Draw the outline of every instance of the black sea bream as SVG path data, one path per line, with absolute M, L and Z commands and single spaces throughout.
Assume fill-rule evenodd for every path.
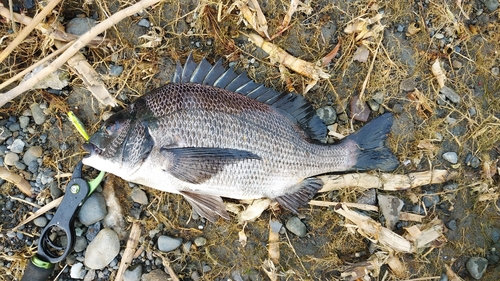
M 379 116 L 357 132 L 348 136 L 337 144 L 327 146 L 319 141 L 326 137 L 326 128 L 307 101 L 297 94 L 277 92 L 252 81 L 243 73 L 238 75 L 231 69 L 225 69 L 220 61 L 213 66 L 203 59 L 198 65 L 190 56 L 183 68 L 178 64 L 171 83 L 145 94 L 126 108 L 110 117 L 83 147 L 91 154 L 83 159 L 83 163 L 100 170 L 112 173 L 126 180 L 168 192 L 182 194 L 199 214 L 212 221 L 217 220 L 218 216 L 229 218 L 221 197 L 240 199 L 253 199 L 265 197 L 275 200 L 287 209 L 296 212 L 299 207 L 307 203 L 322 186 L 322 181 L 314 176 L 326 173 L 377 169 L 389 172 L 397 167 L 398 161 L 384 143 L 392 125 L 393 116 L 389 113 Z

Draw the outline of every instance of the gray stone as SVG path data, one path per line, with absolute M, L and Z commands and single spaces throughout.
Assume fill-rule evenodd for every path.
M 481 0 L 486 7 L 490 12 L 494 12 L 499 6 L 499 1 L 497 0 Z
M 291 218 L 286 222 L 286 228 L 291 232 L 296 235 L 300 237 L 304 237 L 306 235 L 307 231 L 307 229 L 305 225 L 298 217 L 295 216 Z
M 96 25 L 96 21 L 92 19 L 84 17 L 77 17 L 72 19 L 67 23 L 66 28 L 66 32 L 72 34 L 77 35 L 81 35 L 85 33 L 90 30 L 90 29 Z
M 34 121 L 37 125 L 39 125 L 44 123 L 46 119 L 46 115 L 45 114 L 38 103 L 33 103 L 30 107 Z
M 440 277 L 439 281 L 448 281 L 449 280 L 447 274 L 443 273 L 442 273 Z
M 199 274 L 198 271 L 193 271 L 191 274 L 191 279 L 194 281 L 199 281 L 201 279 Z
M 148 28 L 150 27 L 150 22 L 146 19 L 141 19 L 137 24 L 137 25 Z
M 367 103 L 371 110 L 375 112 L 377 112 L 379 110 L 380 106 L 381 105 L 374 100 L 368 100 Z
M 101 229 L 101 223 L 99 222 L 97 222 L 89 226 L 85 234 L 86 239 L 89 241 L 93 241 Z
M 40 216 L 33 220 L 33 223 L 37 226 L 42 228 L 46 226 L 48 222 L 47 218 L 43 216 Z
M 19 157 L 18 154 L 11 152 L 9 152 L 5 155 L 4 160 L 4 164 L 8 166 L 12 166 L 17 162 L 19 161 Z
M 444 87 L 440 89 L 440 93 L 444 95 L 452 102 L 456 104 L 460 103 L 461 97 L 452 89 L 446 86 L 444 86 Z
M 182 249 L 185 254 L 186 252 L 186 254 L 190 252 L 192 244 L 192 242 L 190 241 L 185 242 L 182 246 Z
M 88 267 L 92 269 L 102 269 L 108 265 L 118 254 L 120 250 L 120 244 L 118 236 L 114 231 L 108 228 L 105 228 L 99 232 L 95 238 L 88 246 L 85 255 L 84 264 Z
M 496 243 L 500 240 L 500 229 L 496 228 L 493 228 L 491 231 L 490 235 L 493 242 Z
M 207 242 L 207 239 L 203 237 L 198 237 L 194 240 L 194 244 L 198 247 L 205 246 Z
M 49 187 L 50 193 L 52 198 L 55 199 L 59 198 L 63 193 L 61 189 L 58 186 L 56 182 L 52 182 Z
M 101 220 L 106 216 L 107 212 L 106 203 L 103 195 L 97 192 L 93 192 L 90 196 L 85 202 L 78 213 L 78 216 L 81 223 L 87 226 L 92 224 Z
M 17 160 L 14 164 L 15 167 L 19 170 L 24 170 L 26 169 L 26 165 L 18 161 Z
M 70 274 L 71 278 L 76 279 L 82 279 L 85 277 L 86 271 L 83 267 L 83 264 L 81 263 L 76 263 L 71 267 L 70 272 Z
M 20 124 L 18 123 L 14 123 L 12 124 L 8 127 L 10 131 L 19 131 L 20 129 Z
M 158 249 L 163 252 L 169 252 L 174 250 L 178 248 L 182 243 L 182 238 L 178 238 L 166 236 L 167 235 L 163 235 L 158 238 Z
M 126 270 L 123 276 L 123 281 L 140 281 L 142 273 L 142 265 L 138 264 L 140 265 L 130 267 Z
M 386 221 L 386 225 L 389 229 L 393 229 L 398 221 L 399 223 L 399 216 L 402 209 L 404 205 L 403 201 L 395 196 L 389 195 L 378 194 L 377 196 L 378 200 L 378 204 Z
M 124 69 L 123 66 L 111 65 L 110 66 L 109 75 L 112 76 L 118 76 L 122 73 Z
M 440 199 L 439 195 L 435 194 L 428 194 L 423 196 L 423 202 L 426 207 L 429 208 L 439 203 Z
M 2 126 L 1 128 L 0 126 L 0 143 L 2 143 L 7 139 L 12 136 L 12 132 L 7 128 Z
M 415 79 L 410 77 L 410 78 L 405 79 L 401 81 L 400 85 L 400 89 L 403 91 L 409 92 L 413 91 L 416 87 L 416 84 Z
M 167 280 L 169 279 L 169 275 L 162 270 L 160 269 L 156 269 L 146 274 L 142 275 L 141 280 L 142 281 L 162 281 Z
M 23 151 L 25 144 L 21 139 L 15 139 L 11 145 L 7 148 L 11 150 L 10 151 L 15 153 L 19 153 L 23 152 Z
M 379 91 L 379 92 L 374 93 L 371 97 L 373 100 L 379 104 L 382 104 L 384 100 L 385 96 L 385 94 L 384 93 Z
M 20 116 L 19 119 L 19 123 L 21 128 L 24 129 L 28 126 L 29 122 L 29 117 L 27 116 Z
M 143 205 L 147 205 L 148 203 L 148 199 L 146 194 L 142 189 L 138 188 L 133 188 L 131 194 L 131 199 L 135 202 Z
M 494 76 L 498 76 L 500 73 L 500 68 L 498 67 L 492 67 L 491 71 Z
M 202 268 L 202 272 L 205 273 L 206 273 L 212 270 L 212 268 L 208 265 L 204 265 Z
M 74 251 L 78 253 L 83 251 L 87 248 L 88 244 L 88 243 L 85 237 L 81 236 L 77 236 L 75 240 Z
M 458 154 L 457 156 L 456 152 L 447 152 L 442 155 L 443 159 L 453 164 L 456 164 L 458 161 Z
M 477 112 L 476 108 L 474 107 L 470 107 L 468 110 L 469 113 L 471 117 L 472 117 L 476 116 Z
M 336 112 L 334 108 L 330 106 L 326 106 L 324 107 L 318 108 L 316 111 L 318 116 L 322 119 L 325 124 L 328 125 L 334 124 L 337 118 L 337 116 Z
M 449 221 L 447 225 L 450 230 L 452 231 L 456 231 L 457 229 L 457 224 L 456 220 L 452 220 L 450 221 Z
M 42 156 L 43 151 L 42 147 L 38 146 L 32 146 L 27 149 L 23 156 L 23 162 L 27 165 L 31 165 L 29 164 L 33 161 L 36 161 L 38 158 Z
M 467 269 L 469 273 L 473 278 L 477 280 L 481 279 L 486 270 L 488 264 L 488 260 L 482 257 L 472 257 L 467 261 L 466 266 Z

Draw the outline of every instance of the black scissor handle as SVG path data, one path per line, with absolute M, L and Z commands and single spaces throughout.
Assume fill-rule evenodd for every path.
M 56 263 L 66 258 L 71 251 L 73 249 L 76 237 L 73 224 L 75 216 L 79 207 L 85 200 L 89 193 L 90 188 L 88 182 L 82 178 L 77 177 L 71 179 L 66 188 L 65 194 L 54 216 L 44 229 L 40 237 L 38 247 L 38 255 L 43 260 L 52 263 Z M 67 242 L 61 245 L 52 236 L 62 232 L 67 238 Z

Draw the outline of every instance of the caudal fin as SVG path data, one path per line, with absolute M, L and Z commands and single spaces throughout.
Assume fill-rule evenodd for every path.
M 393 115 L 390 113 L 386 113 L 373 120 L 356 132 L 350 135 L 343 140 L 348 141 L 355 141 L 357 148 L 356 155 L 357 153 L 356 164 L 351 168 L 355 170 L 372 170 L 391 171 L 397 168 L 399 161 L 389 148 L 385 144 L 385 142 L 392 126 L 393 122 Z

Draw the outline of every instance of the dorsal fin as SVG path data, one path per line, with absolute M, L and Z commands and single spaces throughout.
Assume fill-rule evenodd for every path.
M 326 136 L 326 127 L 323 122 L 316 114 L 309 102 L 303 97 L 295 93 L 280 93 L 261 84 L 255 82 L 250 79 L 245 72 L 237 74 L 232 67 L 227 69 L 223 67 L 221 58 L 212 66 L 204 57 L 199 64 L 193 60 L 192 54 L 190 53 L 183 68 L 178 61 L 172 80 L 173 83 L 197 83 L 217 87 L 238 93 L 249 97 L 260 102 L 270 105 L 278 109 L 301 127 L 311 139 L 318 141 L 323 141 Z

